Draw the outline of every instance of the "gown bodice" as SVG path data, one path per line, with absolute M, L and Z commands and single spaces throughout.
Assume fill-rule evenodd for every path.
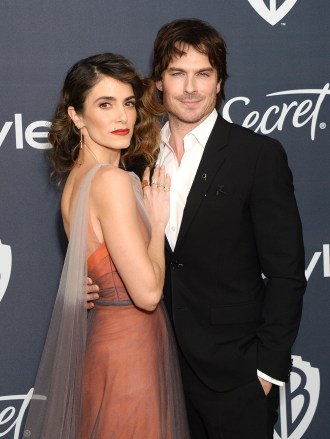
M 99 286 L 99 291 L 100 299 L 98 300 L 98 304 L 106 304 L 110 305 L 132 303 L 125 287 L 112 260 L 104 241 L 89 257 L 87 262 L 88 276 L 94 281 L 92 282 Z

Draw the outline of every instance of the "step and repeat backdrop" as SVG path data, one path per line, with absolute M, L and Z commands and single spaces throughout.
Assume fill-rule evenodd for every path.
M 176 18 L 201 18 L 216 27 L 225 37 L 228 48 L 228 65 L 230 77 L 226 85 L 226 100 L 221 110 L 226 119 L 279 139 L 285 147 L 294 176 L 296 194 L 302 218 L 306 251 L 306 275 L 308 283 L 301 329 L 294 347 L 293 368 L 290 381 L 281 392 L 280 415 L 274 439 L 328 439 L 330 434 L 330 340 L 330 196 L 330 143 L 330 55 L 330 4 L 328 0 L 181 0 L 126 0 L 121 2 L 110 0 L 0 0 L 0 438 L 17 439 L 24 436 L 23 421 L 31 396 L 34 379 L 47 329 L 60 275 L 66 245 L 59 212 L 61 194 L 49 181 L 49 169 L 45 155 L 47 148 L 47 128 L 55 107 L 66 71 L 78 59 L 106 51 L 121 53 L 131 59 L 143 75 L 149 74 L 153 40 L 161 25 Z

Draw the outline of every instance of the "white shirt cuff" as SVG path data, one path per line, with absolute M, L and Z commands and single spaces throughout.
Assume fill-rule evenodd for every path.
M 273 384 L 280 386 L 284 386 L 284 382 L 277 380 L 273 378 L 258 370 L 257 369 L 257 374 L 259 377 L 264 379 L 272 383 Z

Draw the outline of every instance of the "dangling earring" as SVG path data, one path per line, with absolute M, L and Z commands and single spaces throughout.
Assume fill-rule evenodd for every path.
M 82 129 L 78 129 L 80 130 L 80 149 L 83 149 L 83 141 L 84 139 L 83 138 Z
M 83 151 L 84 142 L 84 138 L 82 133 L 82 129 L 77 127 L 77 128 L 80 132 L 80 141 L 74 149 L 74 152 L 78 146 L 81 151 L 80 153 L 81 157 L 80 159 L 79 162 L 77 157 L 76 163 L 79 167 L 84 164 Z

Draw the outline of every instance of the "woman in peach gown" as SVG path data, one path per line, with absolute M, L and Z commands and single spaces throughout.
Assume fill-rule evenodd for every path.
M 91 57 L 80 61 L 69 70 L 62 92 L 62 97 L 50 129 L 51 159 L 55 173 L 68 175 L 62 197 L 62 213 L 65 230 L 69 238 L 69 244 L 53 314 L 37 377 L 24 434 L 33 439 L 185 439 L 189 437 L 174 341 L 161 300 L 165 269 L 164 254 L 164 233 L 169 214 L 170 179 L 163 168 L 156 167 L 149 186 L 149 168 L 145 171 L 142 192 L 141 183 L 137 175 L 125 171 L 120 164 L 141 156 L 152 166 L 157 153 L 159 130 L 156 115 L 157 106 L 149 83 L 138 76 L 131 63 L 121 56 L 108 53 Z M 87 314 L 83 284 L 88 274 L 100 287 L 100 297 L 86 319 Z

